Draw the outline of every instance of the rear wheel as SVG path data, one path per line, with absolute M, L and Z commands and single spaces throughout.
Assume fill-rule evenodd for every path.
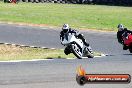
M 91 47 L 89 45 L 89 49 L 88 47 L 85 49 L 87 53 L 87 57 L 89 58 L 93 58 L 94 56 L 93 52 Z
M 132 53 L 132 48 L 129 48 L 130 53 Z
M 93 58 L 94 57 L 93 53 L 88 51 L 88 56 L 87 57 L 89 58 Z
M 80 49 L 76 44 L 72 44 L 71 46 L 72 52 L 78 59 L 82 59 L 82 54 Z

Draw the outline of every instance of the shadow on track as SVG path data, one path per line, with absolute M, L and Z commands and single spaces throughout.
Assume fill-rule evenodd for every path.
M 132 55 L 132 54 L 122 54 L 125 55 Z

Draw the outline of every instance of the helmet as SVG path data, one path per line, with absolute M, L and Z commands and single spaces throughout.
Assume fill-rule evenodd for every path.
M 69 25 L 68 24 L 64 24 L 62 28 L 62 30 L 65 34 L 66 33 L 69 31 Z
M 117 26 L 118 30 L 119 31 L 120 31 L 124 30 L 124 26 L 121 24 L 120 24 Z

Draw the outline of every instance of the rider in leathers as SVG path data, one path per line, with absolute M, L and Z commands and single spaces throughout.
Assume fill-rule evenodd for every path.
M 118 29 L 117 36 L 118 42 L 122 44 L 123 46 L 123 50 L 127 50 L 127 47 L 124 43 L 122 36 L 127 37 L 127 34 L 130 33 L 132 34 L 132 31 L 131 31 L 126 28 L 123 28 L 125 27 L 121 24 L 120 23 L 117 27 Z
M 84 38 L 83 34 L 82 34 L 78 31 L 74 29 L 71 29 L 68 24 L 64 24 L 62 28 L 62 31 L 60 33 L 60 39 L 62 39 L 62 42 L 65 36 L 63 35 L 70 33 L 74 33 L 76 37 L 82 40 L 85 46 L 89 47 L 89 42 L 88 44 Z M 66 48 L 64 51 L 64 52 L 67 56 L 69 54 L 69 50 Z

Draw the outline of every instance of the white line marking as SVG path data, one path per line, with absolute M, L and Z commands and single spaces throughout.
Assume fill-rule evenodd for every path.
M 23 47 L 27 45 L 19 45 Z
M 55 60 L 53 59 L 35 59 L 31 60 L 16 60 L 4 61 L 0 61 L 0 63 L 3 62 L 7 63 L 14 62 L 29 62 L 36 61 L 40 61 L 51 60 Z
M 12 44 L 6 43 L 3 44 L 10 45 Z
M 107 56 L 109 54 L 101 54 L 101 56 Z
M 107 56 L 105 54 L 101 54 L 101 56 L 94 56 L 94 58 L 98 57 L 102 57 Z M 84 57 L 81 59 L 88 59 L 88 57 Z M 77 59 L 75 58 L 65 58 L 68 59 Z
M 2 62 L 6 63 L 19 62 L 29 62 L 38 61 L 51 60 L 56 60 L 54 59 L 34 59 L 32 60 L 14 60 L 4 61 L 0 61 L 0 64 Z M 100 57 L 107 56 L 105 54 L 101 54 L 101 56 L 93 56 L 96 57 Z M 75 58 L 65 58 L 68 59 L 72 59 L 70 60 L 75 59 L 77 58 Z M 83 59 L 87 59 L 87 57 L 83 57 Z
M 12 46 L 16 46 L 16 44 L 11 44 Z
M 68 59 L 77 59 L 75 58 L 65 58 Z
M 34 48 L 36 46 L 30 46 L 28 47 Z

